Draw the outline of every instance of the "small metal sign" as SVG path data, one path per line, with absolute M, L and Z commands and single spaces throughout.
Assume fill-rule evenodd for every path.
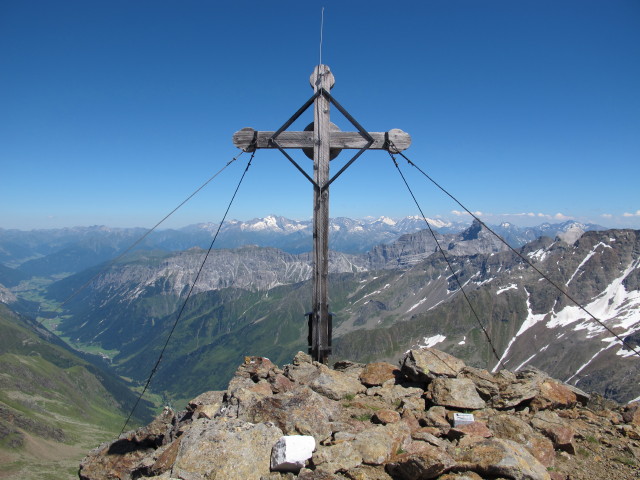
M 454 413 L 454 427 L 458 427 L 460 426 L 470 424 L 475 422 L 473 414 L 459 413 Z

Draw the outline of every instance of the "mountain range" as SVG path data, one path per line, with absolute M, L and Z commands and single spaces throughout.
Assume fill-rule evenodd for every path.
M 426 230 L 402 235 L 393 243 L 377 245 L 365 254 L 331 253 L 330 297 L 334 320 L 334 357 L 366 361 L 398 358 L 407 348 L 437 345 L 483 368 L 539 366 L 558 378 L 624 401 L 638 396 L 637 356 L 622 347 L 609 331 L 581 315 L 561 293 L 541 278 L 537 272 L 477 222 L 461 232 L 431 236 Z M 248 246 L 211 251 L 154 380 L 155 389 L 178 401 L 198 393 L 203 382 L 212 388 L 224 385 L 243 356 L 256 353 L 280 362 L 307 346 L 304 314 L 309 308 L 311 261 L 309 254 L 291 254 L 275 248 Z M 153 366 L 206 252 L 194 247 L 185 251 L 137 251 L 106 268 L 97 266 L 59 280 L 47 287 L 46 296 L 57 303 L 78 292 L 65 306 L 65 315 L 56 320 L 57 331 L 77 344 L 103 348 L 116 372 L 142 383 Z M 610 330 L 633 345 L 640 329 L 638 314 L 638 232 L 624 230 L 582 233 L 584 229 L 573 223 L 554 228 L 556 238 L 544 237 L 519 248 L 522 255 L 580 303 L 589 306 Z M 442 247 L 458 280 L 438 251 L 435 238 Z M 468 297 L 479 318 L 475 319 L 464 297 Z M 480 322 L 494 345 L 488 343 Z M 87 289 L 78 289 L 93 278 Z
M 0 228 L 0 284 L 11 286 L 16 283 L 17 276 L 46 276 L 75 273 L 114 258 L 138 241 L 137 250 L 183 251 L 194 247 L 208 248 L 219 227 L 220 231 L 215 248 L 235 248 L 248 245 L 269 246 L 294 254 L 312 251 L 312 220 L 299 221 L 273 215 L 248 221 L 229 220 L 222 225 L 211 223 L 194 224 L 180 229 L 155 230 L 143 237 L 148 231 L 142 228 L 115 228 L 100 226 L 25 231 Z M 427 227 L 423 218 L 414 216 L 396 220 L 385 217 L 366 219 L 335 218 L 330 220 L 330 248 L 335 251 L 353 254 L 366 253 L 377 245 L 391 243 L 404 234 L 419 232 Z M 555 236 L 575 232 L 579 233 L 590 230 L 604 230 L 601 226 L 570 221 L 558 224 L 544 224 L 533 227 L 520 227 L 506 223 L 490 227 L 514 247 L 519 247 L 541 236 Z M 438 219 L 427 219 L 434 230 L 441 234 L 459 233 L 469 227 L 469 223 L 444 222 Z M 18 271 L 11 274 L 2 270 L 3 265 Z

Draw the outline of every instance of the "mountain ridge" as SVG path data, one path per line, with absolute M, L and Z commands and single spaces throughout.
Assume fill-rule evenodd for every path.
M 102 226 L 27 231 L 0 229 L 0 263 L 20 271 L 20 275 L 37 276 L 75 273 L 115 257 L 141 239 L 149 230 L 141 228 L 115 228 Z M 295 254 L 312 251 L 312 229 L 310 220 L 299 221 L 273 215 L 244 222 L 235 220 L 224 223 L 215 248 L 235 248 L 245 245 L 271 246 Z M 424 218 L 413 216 L 395 220 L 384 217 L 373 219 L 356 220 L 343 217 L 330 220 L 330 246 L 332 250 L 352 254 L 362 254 L 379 244 L 394 242 L 402 235 L 425 230 Z M 218 224 L 210 223 L 192 225 L 178 229 L 154 230 L 135 249 L 175 251 L 185 250 L 197 246 L 205 249 L 210 245 L 213 233 L 217 232 Z M 597 225 L 569 221 L 559 224 L 543 224 L 537 227 L 517 227 L 511 224 L 504 224 L 490 227 L 514 247 L 518 247 L 543 235 L 554 237 L 574 226 L 580 231 L 605 229 Z M 444 222 L 438 219 L 428 219 L 431 226 L 440 234 L 456 234 L 468 228 L 470 223 Z M 0 284 L 4 275 L 0 271 Z

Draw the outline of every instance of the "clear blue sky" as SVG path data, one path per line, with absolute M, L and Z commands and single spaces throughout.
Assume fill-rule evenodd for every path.
M 1 0 L 0 11 L 0 227 L 26 229 L 81 225 L 152 226 L 237 153 L 230 136 L 244 126 L 274 131 L 313 94 L 307 79 L 319 60 L 320 12 L 325 7 L 323 58 L 337 77 L 333 94 L 366 129 L 379 132 L 398 127 L 412 134 L 413 144 L 406 154 L 489 224 L 505 220 L 530 224 L 569 217 L 610 226 L 640 227 L 640 2 L 636 0 L 590 0 L 299 1 L 292 0 L 235 2 L 138 0 L 66 1 Z M 331 216 L 411 216 L 418 213 L 386 153 L 367 152 L 331 188 Z M 245 220 L 273 213 L 299 219 L 311 218 L 311 186 L 278 152 L 258 151 L 229 217 Z M 245 154 L 173 217 L 166 227 L 220 220 L 248 158 Z M 457 219 L 459 207 L 410 168 L 404 170 L 427 216 Z M 331 164 L 334 172 L 345 159 L 345 152 Z M 334 114 L 332 118 L 344 130 L 349 126 Z M 311 163 L 300 152 L 296 158 L 309 167 Z

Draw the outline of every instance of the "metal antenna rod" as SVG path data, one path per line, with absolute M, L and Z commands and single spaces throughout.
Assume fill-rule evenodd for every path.
M 322 49 L 323 35 L 324 15 L 324 7 L 322 7 L 321 14 L 320 36 L 319 57 L 319 65 L 322 65 Z

